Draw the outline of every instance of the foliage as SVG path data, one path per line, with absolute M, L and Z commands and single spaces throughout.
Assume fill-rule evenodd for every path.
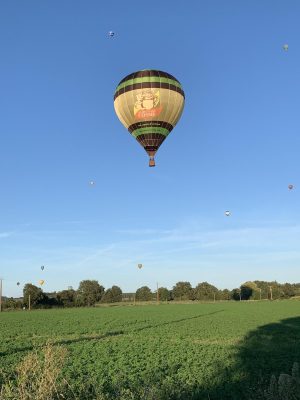
M 272 375 L 268 389 L 264 391 L 264 398 L 267 400 L 300 400 L 300 382 L 299 365 L 296 361 L 293 365 L 291 376 L 290 374 L 281 373 L 277 381 L 275 375 Z
M 112 286 L 112 288 L 106 290 L 103 296 L 101 301 L 104 303 L 108 303 L 121 302 L 122 300 L 122 291 L 120 287 L 116 286 Z
M 67 289 L 69 290 L 64 290 L 57 293 L 57 300 L 58 304 L 64 307 L 71 307 L 75 306 L 76 295 L 76 291 L 72 289 Z
M 84 280 L 80 282 L 78 290 L 77 289 L 76 304 L 79 306 L 89 306 L 93 305 L 97 302 L 100 301 L 104 293 L 104 287 L 99 284 L 98 281 L 94 280 Z
M 175 300 L 192 300 L 194 297 L 193 291 L 190 282 L 184 282 L 180 281 L 182 282 L 177 282 L 175 286 L 173 287 L 172 292 L 173 296 Z
M 299 302 L 286 300 L 279 302 L 237 302 L 177 304 L 146 305 L 42 310 L 5 313 L 0 314 L 0 344 L 1 366 L 6 373 L 0 377 L 0 385 L 5 386 L 6 394 L 8 380 L 16 398 L 23 400 L 13 386 L 18 387 L 16 369 L 28 354 L 39 352 L 50 337 L 54 347 L 62 345 L 69 351 L 64 363 L 60 361 L 63 376 L 58 374 L 56 382 L 64 399 L 81 400 L 167 400 L 208 400 L 235 400 L 239 399 L 264 400 L 264 391 L 268 390 L 271 375 L 278 377 L 282 371 L 287 371 L 294 361 L 300 361 L 300 319 Z M 38 384 L 27 367 L 27 373 L 36 388 Z M 57 400 L 52 393 L 48 400 Z M 15 399 L 3 396 L 1 400 Z M 29 363 L 36 365 L 34 359 Z M 31 399 L 39 398 L 34 394 Z M 39 370 L 44 371 L 40 363 Z
M 30 283 L 26 283 L 23 289 L 23 301 L 26 306 L 29 307 L 29 295 L 30 297 L 30 304 L 32 308 L 36 307 L 37 305 L 42 303 L 45 298 L 41 289 L 34 285 Z
M 212 285 L 207 282 L 202 282 L 197 285 L 194 290 L 195 299 L 198 300 L 214 300 L 215 296 L 217 296 L 218 290 L 215 286 Z
M 152 293 L 150 288 L 146 286 L 140 287 L 142 288 L 137 289 L 136 294 L 136 300 L 139 301 L 149 301 L 153 299 L 153 293 Z
M 158 287 L 159 300 L 162 301 L 170 301 L 172 299 L 171 294 L 171 293 L 168 289 L 164 287 L 160 287 L 159 289 Z
M 10 377 L 4 376 L 4 383 L 1 388 L 0 395 L 0 400 L 48 400 L 61 399 L 65 398 L 59 394 L 63 391 L 64 384 L 61 374 L 61 369 L 66 357 L 66 350 L 60 346 L 53 346 L 50 342 L 43 348 L 42 352 L 37 350 L 28 354 L 20 363 L 16 369 L 15 373 Z

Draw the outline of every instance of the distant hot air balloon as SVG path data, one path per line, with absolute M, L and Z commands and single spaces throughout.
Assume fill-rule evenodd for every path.
M 289 184 L 288 187 L 289 190 L 291 190 L 295 187 L 291 184 Z
M 41 287 L 44 283 L 44 280 L 39 280 L 39 284 Z
M 231 212 L 229 211 L 225 211 L 225 215 L 228 216 L 232 215 L 231 214 Z
M 284 44 L 283 47 L 284 50 L 287 51 L 288 51 L 289 46 L 287 45 L 289 44 Z
M 113 31 L 109 31 L 108 33 L 109 37 L 112 37 L 110 38 L 114 37 L 115 33 Z
M 18 287 L 20 284 L 20 282 L 17 282 Z
M 181 84 L 177 79 L 168 73 L 156 70 L 141 70 L 133 73 L 122 79 L 116 89 L 114 97 L 114 105 L 115 111 L 122 124 L 127 128 L 130 133 L 144 148 L 150 157 L 149 164 L 150 167 L 156 166 L 154 158 L 157 151 L 160 146 L 172 130 L 180 118 L 184 107 L 185 98 Z
M 44 270 L 44 266 L 41 266 L 41 270 L 43 271 Z
M 95 181 L 90 181 L 90 185 L 93 186 L 95 185 Z
M 142 264 L 138 264 L 138 268 L 140 269 L 144 266 Z

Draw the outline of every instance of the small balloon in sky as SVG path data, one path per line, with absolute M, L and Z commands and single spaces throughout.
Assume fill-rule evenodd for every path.
M 144 266 L 142 264 L 138 264 L 138 268 L 140 269 Z
M 91 180 L 90 182 L 90 186 L 94 186 L 95 185 L 95 181 Z
M 288 44 L 284 44 L 283 47 L 284 51 L 288 51 L 289 47 Z
M 45 281 L 43 280 L 39 280 L 39 285 L 42 286 L 43 285 Z
M 114 37 L 115 33 L 113 31 L 109 31 L 108 34 L 109 37 L 112 38 Z
M 228 216 L 232 215 L 231 214 L 231 212 L 227 210 L 226 212 L 225 210 L 225 215 Z
M 20 284 L 20 282 L 17 282 L 17 286 L 21 285 Z
M 288 186 L 289 191 L 290 189 L 291 191 L 294 187 L 294 185 L 290 184 Z
M 41 270 L 43 271 L 44 270 L 44 266 L 41 266 Z

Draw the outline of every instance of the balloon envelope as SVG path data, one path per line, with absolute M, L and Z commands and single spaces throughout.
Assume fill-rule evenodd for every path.
M 230 216 L 231 212 L 230 214 L 230 211 L 226 211 L 225 214 L 226 216 Z
M 110 36 L 108 37 L 113 37 L 114 36 L 114 32 L 113 31 L 109 31 L 108 35 Z
M 142 268 L 142 264 L 138 264 L 138 268 L 141 269 Z
M 287 45 L 289 44 L 284 44 L 283 47 L 284 50 L 287 51 L 288 51 L 289 46 Z
M 44 284 L 44 280 L 39 280 L 39 285 L 43 286 L 42 285 Z
M 41 266 L 41 270 L 44 270 L 44 266 Z
M 18 287 L 20 284 L 20 282 L 17 282 Z
M 289 190 L 291 190 L 295 187 L 291 184 L 289 184 L 288 187 Z
M 176 125 L 183 111 L 185 99 L 184 92 L 180 83 L 175 77 L 165 72 L 156 70 L 143 70 L 132 73 L 121 80 L 116 89 L 114 97 L 114 105 L 115 111 L 119 119 L 129 132 L 143 147 L 150 157 L 149 166 L 155 166 L 154 157 L 158 149 L 163 142 Z

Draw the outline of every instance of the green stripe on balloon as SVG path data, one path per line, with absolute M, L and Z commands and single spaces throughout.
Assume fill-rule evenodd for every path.
M 133 131 L 133 132 L 130 134 L 136 138 L 140 135 L 155 134 L 155 133 L 160 134 L 166 137 L 167 137 L 169 133 L 170 133 L 168 129 L 160 127 L 150 127 L 146 128 L 139 128 Z
M 122 83 L 117 87 L 115 92 L 127 86 L 132 85 L 138 83 L 153 83 L 166 83 L 180 88 L 181 90 L 181 86 L 180 83 L 174 80 L 166 78 L 152 77 L 144 77 L 140 78 L 137 78 L 128 80 Z

